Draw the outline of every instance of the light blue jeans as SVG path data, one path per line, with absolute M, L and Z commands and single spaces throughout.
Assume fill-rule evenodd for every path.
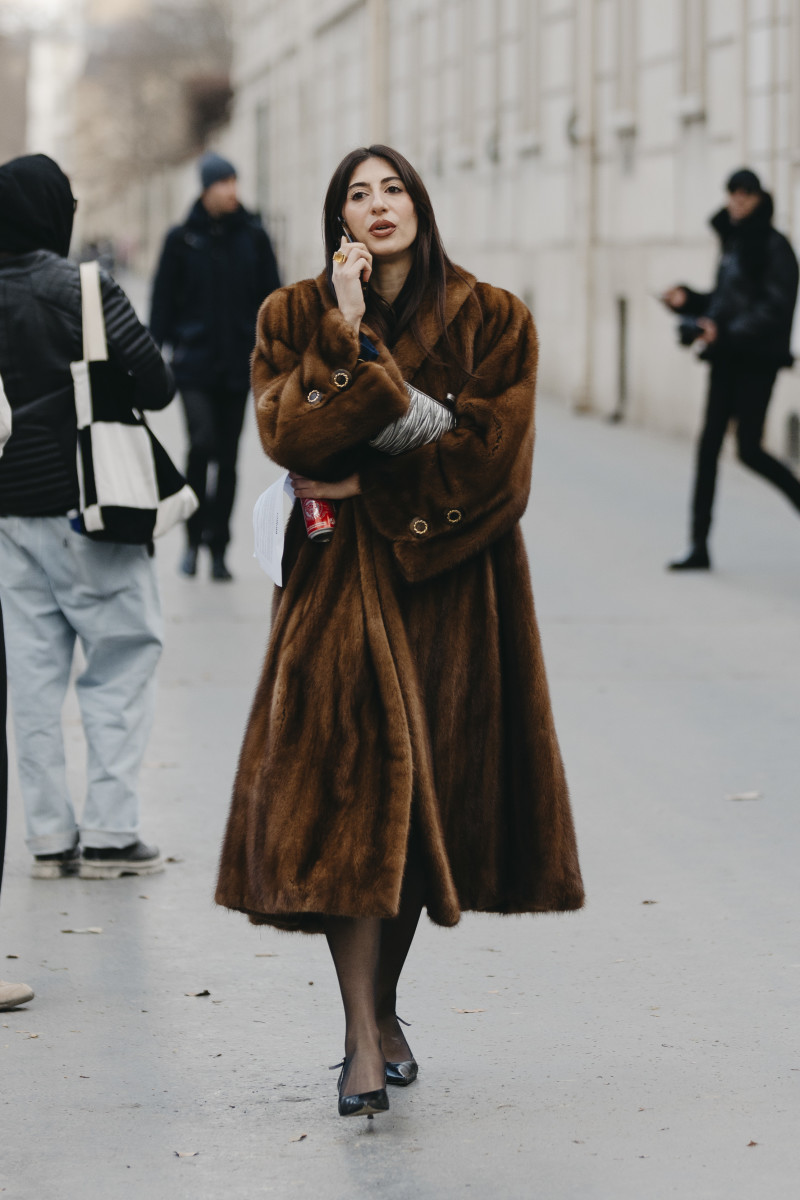
M 100 848 L 124 847 L 139 837 L 139 805 L 136 784 L 154 713 L 156 667 L 162 647 L 162 620 L 154 564 L 145 547 L 95 542 L 73 531 L 66 517 L 0 517 L 0 595 L 4 612 L 8 669 L 20 780 L 26 816 L 28 846 L 33 854 L 55 853 L 71 848 L 79 834 L 85 846 Z M 80 639 L 87 666 L 75 683 L 88 747 L 88 790 L 79 827 L 67 785 L 61 716 L 72 664 L 76 638 Z

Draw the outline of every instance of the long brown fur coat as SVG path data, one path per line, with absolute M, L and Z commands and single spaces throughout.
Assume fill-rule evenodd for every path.
M 398 912 L 412 813 L 425 871 L 428 915 L 440 925 L 455 925 L 464 909 L 508 914 L 579 909 L 584 899 L 567 788 L 553 722 L 520 525 L 527 502 L 532 461 L 537 340 L 530 314 L 517 298 L 463 274 L 448 284 L 446 317 L 450 338 L 466 371 L 459 380 L 404 332 L 391 354 L 381 342 L 377 362 L 359 362 L 359 341 L 334 304 L 324 275 L 272 293 L 260 311 L 252 377 L 260 435 L 270 459 L 312 478 L 335 480 L 359 471 L 362 495 L 340 503 L 333 541 L 323 547 L 307 540 L 297 503 L 290 519 L 284 563 L 285 589 L 277 593 L 271 638 L 244 741 L 222 853 L 216 900 L 257 922 L 317 933 L 325 915 L 393 917 Z M 434 444 L 391 458 L 368 448 L 367 441 L 409 407 L 403 379 L 435 397 L 456 393 L 457 428 Z M 432 310 L 422 315 L 422 336 L 435 347 L 437 327 Z M 331 375 L 342 367 L 352 376 L 346 389 L 338 392 Z

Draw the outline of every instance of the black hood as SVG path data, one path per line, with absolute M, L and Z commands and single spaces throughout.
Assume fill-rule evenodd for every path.
M 723 208 L 711 218 L 710 224 L 725 245 L 731 238 L 756 239 L 766 237 L 771 227 L 774 213 L 773 197 L 767 192 L 763 192 L 760 203 L 748 217 L 738 222 L 733 222 L 727 208 Z
M 68 255 L 74 218 L 74 200 L 68 178 L 54 161 L 45 155 L 38 154 L 19 157 L 0 166 L 0 251 L 9 254 L 22 254 L 37 250 L 50 250 L 63 257 Z

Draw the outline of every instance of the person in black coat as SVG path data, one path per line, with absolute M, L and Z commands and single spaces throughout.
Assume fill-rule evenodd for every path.
M 787 467 L 763 449 L 762 440 L 767 411 L 778 370 L 793 364 L 790 342 L 798 285 L 798 262 L 789 241 L 772 226 L 773 202 L 753 171 L 744 169 L 735 172 L 726 183 L 730 201 L 709 222 L 721 241 L 721 254 L 714 290 L 699 294 L 683 283 L 668 290 L 661 299 L 673 311 L 681 315 L 679 338 L 684 346 L 698 341 L 703 347 L 700 357 L 711 364 L 705 423 L 699 442 L 692 510 L 691 547 L 687 556 L 668 565 L 674 570 L 709 569 L 711 564 L 708 546 L 719 454 L 730 422 L 735 419 L 739 458 L 743 463 L 779 488 L 800 511 L 800 481 Z
M 255 322 L 261 302 L 281 284 L 270 240 L 258 216 L 245 209 L 238 200 L 236 168 L 221 156 L 209 152 L 199 163 L 203 191 L 184 223 L 170 230 L 166 238 L 153 287 L 150 327 L 157 344 L 171 346 L 173 370 L 185 409 L 190 442 L 186 478 L 200 500 L 200 507 L 187 523 L 188 546 L 180 566 L 185 575 L 195 576 L 199 545 L 206 544 L 212 553 L 212 577 L 220 581 L 232 578 L 224 560 L 230 537 L 229 524 L 235 496 L 237 452 L 249 387 L 250 358 L 255 340 Z M 216 487 L 212 495 L 206 482 L 211 462 L 217 463 Z

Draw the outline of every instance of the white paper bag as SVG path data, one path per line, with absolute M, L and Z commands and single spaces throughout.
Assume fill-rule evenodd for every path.
M 284 548 L 286 519 L 284 504 L 284 495 L 294 502 L 295 497 L 287 470 L 264 492 L 258 498 L 254 507 L 253 516 L 255 548 L 254 555 L 262 568 L 279 588 L 283 586 L 282 571 L 282 560 Z

